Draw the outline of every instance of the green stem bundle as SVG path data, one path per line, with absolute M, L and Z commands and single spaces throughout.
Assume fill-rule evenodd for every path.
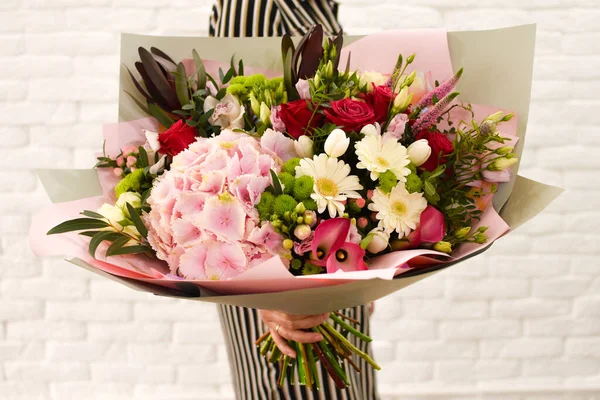
M 327 321 L 311 330 L 322 335 L 324 339 L 318 343 L 306 344 L 288 341 L 289 345 L 296 351 L 296 359 L 292 358 L 283 354 L 276 346 L 270 332 L 265 333 L 255 342 L 260 349 L 260 353 L 268 358 L 269 362 L 280 365 L 280 375 L 278 381 L 280 387 L 284 385 L 286 377 L 291 384 L 296 384 L 296 376 L 300 385 L 306 386 L 310 391 L 314 387 L 319 391 L 320 385 L 317 362 L 321 362 L 328 374 L 339 389 L 344 389 L 351 385 L 347 376 L 348 365 L 358 372 L 362 372 L 352 358 L 353 354 L 363 359 L 376 370 L 381 369 L 370 356 L 356 347 L 330 322 Z M 350 334 L 367 343 L 373 340 L 352 326 L 348 322 L 355 324 L 359 322 L 336 312 L 330 314 L 331 321 L 343 332 Z

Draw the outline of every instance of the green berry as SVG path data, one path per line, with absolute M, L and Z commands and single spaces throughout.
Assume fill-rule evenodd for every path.
M 273 202 L 273 212 L 277 215 L 282 217 L 287 212 L 291 213 L 295 209 L 297 202 L 291 195 L 283 194 L 276 197 Z
M 284 163 L 283 167 L 283 171 L 295 176 L 295 171 L 297 166 L 299 166 L 300 162 L 300 158 L 293 158 Z
M 293 194 L 296 199 L 303 201 L 310 198 L 310 196 L 313 192 L 314 188 L 314 179 L 310 176 L 305 175 L 296 179 L 293 191 Z

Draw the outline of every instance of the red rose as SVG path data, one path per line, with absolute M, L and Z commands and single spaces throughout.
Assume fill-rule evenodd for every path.
M 376 119 L 381 125 L 387 122 L 390 106 L 392 99 L 393 94 L 391 90 L 388 86 L 383 85 L 381 86 L 374 86 L 373 91 L 365 96 L 365 100 L 370 104 L 373 109 L 375 113 Z
M 453 143 L 444 135 L 437 131 L 432 132 L 427 130 L 422 130 L 417 136 L 415 140 L 426 139 L 431 149 L 431 155 L 427 161 L 419 167 L 430 172 L 434 170 L 441 164 L 443 164 L 449 160 L 447 156 L 453 152 Z
M 343 127 L 345 131 L 349 132 L 353 131 L 358 132 L 366 125 L 375 123 L 377 120 L 375 113 L 371 105 L 364 101 L 348 99 L 342 99 L 342 100 L 331 102 L 331 108 L 325 110 L 325 113 L 327 120 L 336 125 Z
M 298 100 L 282 104 L 279 113 L 279 117 L 285 125 L 288 134 L 297 140 L 300 136 L 313 134 L 312 133 L 315 127 L 322 125 L 324 117 L 321 113 L 316 113 L 308 107 L 306 100 Z
M 159 153 L 166 154 L 173 156 L 188 148 L 190 144 L 196 141 L 196 129 L 190 126 L 183 120 L 180 120 L 175 123 L 167 130 L 159 134 L 158 139 L 160 146 Z

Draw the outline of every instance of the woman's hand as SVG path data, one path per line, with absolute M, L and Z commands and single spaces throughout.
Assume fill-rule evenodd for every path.
M 293 358 L 296 358 L 296 353 L 288 344 L 286 339 L 301 343 L 314 343 L 323 340 L 323 336 L 319 333 L 303 331 L 306 329 L 310 329 L 326 321 L 329 317 L 329 313 L 318 315 L 305 316 L 291 315 L 273 311 L 261 310 L 259 312 L 264 323 L 268 326 L 275 343 L 282 353 Z

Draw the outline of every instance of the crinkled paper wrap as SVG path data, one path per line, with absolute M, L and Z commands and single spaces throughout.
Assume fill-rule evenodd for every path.
M 366 37 L 346 37 L 341 65 L 345 64 L 349 51 L 360 52 L 361 57 L 351 57 L 352 67 L 361 70 L 392 70 L 398 52 L 406 56 L 415 51 L 422 70 L 438 69 L 440 79 L 448 78 L 454 68 L 464 67 L 465 73 L 458 88 L 462 101 L 513 111 L 517 114 L 516 131 L 519 138 L 515 153 L 520 157 L 523 148 L 529 109 L 535 38 L 535 24 L 498 30 L 447 33 L 448 47 L 423 46 L 420 40 L 429 34 L 439 35 L 440 31 L 404 31 L 403 35 L 411 40 L 396 41 L 392 31 Z M 488 245 L 457 261 L 422 269 L 411 270 L 395 277 L 376 278 L 345 283 L 342 279 L 335 285 L 257 294 L 217 295 L 206 287 L 201 288 L 184 281 L 176 282 L 170 287 L 157 286 L 150 282 L 113 275 L 94 266 L 95 262 L 84 256 L 69 260 L 74 264 L 136 289 L 170 297 L 184 297 L 194 300 L 281 311 L 294 314 L 315 314 L 369 303 L 435 274 L 441 270 L 487 250 Z M 274 71 L 281 70 L 280 38 L 219 38 L 159 37 L 124 34 L 121 39 L 121 63 L 131 68 L 137 59 L 137 47 L 159 47 L 175 59 L 189 58 L 192 49 L 196 49 L 204 59 L 228 62 L 232 54 L 244 60 L 245 65 Z M 561 189 L 522 178 L 515 173 L 512 182 L 502 185 L 494 200 L 494 206 L 512 231 L 537 215 L 561 193 Z M 40 171 L 40 177 L 53 202 L 70 201 L 92 196 L 100 196 L 103 192 L 95 170 L 51 171 Z M 119 117 L 122 122 L 146 118 L 124 91 L 135 94 L 135 89 L 123 67 L 121 73 L 121 88 L 119 102 Z M 452 65 L 434 62 L 440 52 L 448 52 Z M 373 57 L 364 57 L 369 51 Z

